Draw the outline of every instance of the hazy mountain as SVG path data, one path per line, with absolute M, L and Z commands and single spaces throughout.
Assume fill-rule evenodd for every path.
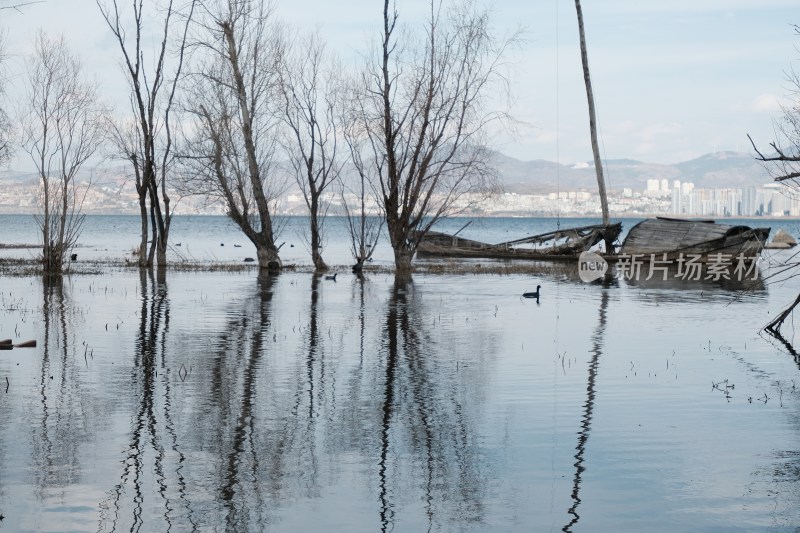
M 697 188 L 728 188 L 748 186 L 760 186 L 772 181 L 763 167 L 748 154 L 732 152 L 719 152 L 708 154 L 693 160 L 669 165 L 654 164 L 628 159 L 611 160 L 604 162 L 604 173 L 608 189 L 616 190 L 628 187 L 638 190 L 644 190 L 648 179 L 658 179 L 677 180 L 694 183 Z M 497 158 L 497 165 L 502 182 L 508 192 L 527 193 L 582 189 L 593 191 L 597 189 L 594 167 L 592 162 L 576 165 L 565 165 L 543 160 L 522 161 L 499 154 Z
M 648 179 L 663 179 L 694 183 L 696 188 L 728 188 L 763 185 L 771 181 L 765 170 L 748 154 L 729 152 L 717 152 L 689 161 L 668 165 L 653 164 L 629 159 L 610 160 L 603 164 L 607 187 L 611 191 L 620 191 L 623 187 L 640 191 L 645 189 Z M 544 160 L 523 161 L 496 153 L 496 165 L 505 191 L 525 194 L 583 190 L 594 192 L 598 189 L 592 162 L 566 165 Z M 98 172 L 93 169 L 85 169 L 77 178 L 77 182 L 93 181 L 92 193 L 84 206 L 86 212 L 138 212 L 138 202 L 133 184 L 125 176 L 126 168 L 119 167 Z M 35 203 L 39 180 L 35 173 L 0 170 L 0 212 L 17 212 L 22 208 L 30 210 Z M 202 202 L 184 199 L 183 208 L 203 211 Z
M 29 186 L 36 186 L 38 182 L 38 176 L 36 173 L 28 172 L 20 172 L 9 170 L 0 170 L 0 186 L 4 185 Z

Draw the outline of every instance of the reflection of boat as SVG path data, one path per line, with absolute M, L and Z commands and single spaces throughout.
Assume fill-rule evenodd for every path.
M 618 238 L 622 229 L 621 223 L 607 225 L 592 225 L 560 230 L 496 244 L 489 244 L 452 235 L 438 232 L 428 232 L 422 239 L 417 250 L 418 256 L 439 257 L 463 257 L 513 259 L 573 259 L 582 252 L 601 242 L 612 242 Z
M 736 257 L 740 255 L 754 261 L 758 257 L 768 238 L 770 228 L 751 228 L 747 226 L 718 224 L 709 220 L 683 220 L 659 217 L 642 221 L 630 229 L 620 250 L 620 256 L 641 256 L 641 260 L 676 260 L 681 257 L 700 256 L 697 261 L 708 262 L 721 254 Z
M 628 264 L 621 268 L 622 262 L 617 262 L 617 276 L 629 286 L 641 289 L 671 291 L 676 301 L 688 302 L 695 301 L 685 291 L 698 291 L 717 294 L 723 294 L 731 292 L 760 292 L 766 289 L 762 274 L 756 262 L 738 261 L 733 258 L 728 262 L 717 264 L 711 262 L 690 264 L 686 261 L 661 263 L 660 260 L 643 262 L 638 267 Z

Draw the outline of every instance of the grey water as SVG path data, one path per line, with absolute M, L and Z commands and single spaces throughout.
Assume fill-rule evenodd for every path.
M 241 262 L 247 257 L 255 257 L 255 248 L 229 218 L 221 216 L 175 216 L 171 226 L 167 259 L 172 262 L 227 263 Z M 140 218 L 134 215 L 92 215 L 85 218 L 75 251 L 80 259 L 120 261 L 132 258 L 131 252 L 140 242 Z M 546 218 L 483 218 L 471 219 L 455 218 L 441 221 L 435 229 L 454 233 L 462 230 L 459 235 L 469 238 L 483 239 L 487 242 L 501 242 L 554 230 L 559 225 L 584 225 L 598 223 L 593 219 L 573 219 L 560 221 Z M 280 257 L 286 265 L 311 265 L 309 240 L 308 217 L 275 217 L 276 242 L 280 247 Z M 323 257 L 332 265 L 347 265 L 353 263 L 346 217 L 326 217 L 323 227 Z M 41 238 L 34 216 L 29 215 L 0 215 L 0 244 L 40 244 Z M 385 230 L 375 249 L 373 260 L 379 264 L 391 265 L 394 260 Z M 0 249 L 0 257 L 34 258 L 39 251 L 35 249 L 19 250 Z
M 0 277 L 0 339 L 37 340 L 37 347 L 0 351 L 0 531 L 397 531 L 795 531 L 800 522 L 800 356 L 793 354 L 794 327 L 787 321 L 784 344 L 759 330 L 800 293 L 800 281 L 785 273 L 770 279 L 794 253 L 790 250 L 764 253 L 761 283 L 746 291 L 716 282 L 677 286 L 628 282 L 584 283 L 570 274 L 414 274 L 410 280 L 383 273 L 357 278 L 344 271 L 335 281 L 296 271 L 264 278 L 255 272 L 167 272 L 165 276 L 110 268 L 99 274 L 74 274 L 58 280 L 29 277 Z M 175 226 L 174 238 L 203 261 L 236 261 L 249 250 L 218 220 L 199 216 L 198 221 Z M 136 240 L 127 241 L 124 217 L 89 218 L 78 255 L 121 257 Z M 464 230 L 473 237 L 496 243 L 554 223 L 544 219 L 479 219 Z M 22 218 L 0 219 L 0 244 L 36 239 Z M 286 248 L 305 262 L 300 219 L 286 222 Z M 329 263 L 347 265 L 347 246 L 331 227 Z M 756 221 L 786 228 L 797 237 L 796 222 Z M 541 284 L 540 301 L 519 297 Z M 391 262 L 384 243 L 377 261 Z M 446 228 L 458 230 L 466 221 L 453 220 Z

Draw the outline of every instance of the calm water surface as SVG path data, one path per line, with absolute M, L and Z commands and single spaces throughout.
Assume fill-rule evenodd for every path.
M 656 531 L 795 531 L 800 524 L 800 363 L 783 345 L 757 334 L 761 327 L 800 292 L 800 282 L 767 284 L 744 294 L 714 284 L 681 288 L 625 283 L 583 284 L 574 276 L 416 275 L 409 282 L 382 274 L 359 279 L 342 273 L 335 282 L 296 272 L 262 280 L 254 273 L 168 273 L 165 279 L 110 269 L 104 275 L 73 275 L 59 284 L 36 278 L 0 278 L 0 338 L 37 339 L 38 347 L 0 352 L 0 530 L 15 531 Z M 540 304 L 518 295 L 542 284 Z

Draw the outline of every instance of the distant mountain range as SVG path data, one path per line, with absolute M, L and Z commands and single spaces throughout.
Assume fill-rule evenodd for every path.
M 765 168 L 749 154 L 737 152 L 716 152 L 688 161 L 671 165 L 656 164 L 627 159 L 604 161 L 603 166 L 607 189 L 618 190 L 623 188 L 646 189 L 647 179 L 658 179 L 677 180 L 694 183 L 696 188 L 734 188 L 750 186 L 761 186 L 772 181 Z M 544 160 L 522 161 L 499 154 L 497 158 L 497 168 L 506 191 L 522 194 L 562 191 L 581 189 L 596 191 L 597 185 L 593 162 L 576 165 L 566 165 Z
M 628 159 L 604 161 L 604 171 L 607 187 L 611 191 L 624 189 L 645 190 L 648 179 L 658 179 L 677 180 L 694 183 L 696 188 L 732 188 L 763 185 L 772 181 L 763 166 L 749 154 L 737 152 L 715 152 L 690 161 L 668 165 L 649 163 Z M 521 194 L 530 194 L 579 190 L 596 191 L 597 187 L 593 162 L 566 165 L 544 160 L 522 161 L 497 153 L 496 166 L 505 191 Z M 11 185 L 18 187 L 37 187 L 37 177 L 35 173 L 4 170 L 0 172 L 0 186 Z M 126 182 L 119 170 L 99 173 L 104 176 L 98 183 L 112 190 L 128 189 L 132 193 L 132 184 Z

